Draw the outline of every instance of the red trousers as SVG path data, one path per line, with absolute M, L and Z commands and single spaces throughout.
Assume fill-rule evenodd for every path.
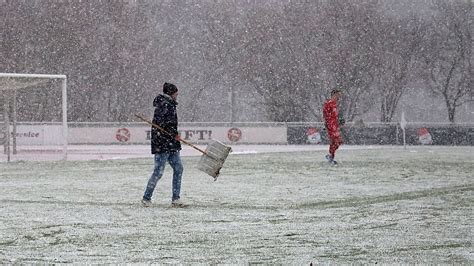
M 343 145 L 343 141 L 339 131 L 331 132 L 330 130 L 328 133 L 330 141 L 329 152 L 333 159 L 335 158 L 335 153 L 338 148 L 342 143 Z

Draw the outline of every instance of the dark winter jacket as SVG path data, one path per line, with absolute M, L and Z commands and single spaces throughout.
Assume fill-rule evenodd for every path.
M 153 120 L 153 123 L 159 126 L 169 133 L 169 134 L 162 132 L 158 129 L 152 127 L 151 132 L 151 152 L 152 154 L 168 152 L 173 152 L 181 150 L 181 143 L 174 138 L 178 135 L 178 130 L 177 106 L 177 102 L 172 99 L 169 95 L 164 94 L 160 94 L 154 99 L 153 104 L 155 108 Z

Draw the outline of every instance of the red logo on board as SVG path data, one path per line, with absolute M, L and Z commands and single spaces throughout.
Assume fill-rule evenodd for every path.
M 432 137 L 427 128 L 422 128 L 418 129 L 418 134 L 419 142 L 424 145 L 429 145 L 433 144 L 433 142 Z
M 227 133 L 228 139 L 232 142 L 236 142 L 240 140 L 242 136 L 242 131 L 238 128 L 230 128 Z
M 121 142 L 127 142 L 130 138 L 131 135 L 129 130 L 126 128 L 121 128 L 116 131 L 116 139 Z
M 316 127 L 311 127 L 307 129 L 306 133 L 307 137 L 307 141 L 312 144 L 317 144 L 321 143 L 321 136 Z

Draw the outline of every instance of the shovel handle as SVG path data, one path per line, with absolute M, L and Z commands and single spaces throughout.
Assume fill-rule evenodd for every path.
M 176 136 L 174 136 L 164 129 L 146 118 L 138 114 L 135 114 L 136 117 L 156 128 L 166 134 L 174 138 Z M 201 149 L 189 142 L 181 138 L 178 140 L 188 145 L 202 153 L 208 156 L 210 155 L 205 151 Z
M 210 155 L 205 151 L 199 148 L 193 144 L 185 140 L 180 137 L 179 140 L 180 141 L 188 145 L 202 153 L 208 156 Z

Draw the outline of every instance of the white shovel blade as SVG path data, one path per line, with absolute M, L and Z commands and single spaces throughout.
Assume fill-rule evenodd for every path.
M 215 178 L 219 175 L 220 170 L 222 167 L 228 155 L 231 151 L 231 148 L 220 142 L 215 140 L 214 140 L 206 147 L 206 153 L 209 155 L 203 154 L 201 157 L 200 161 L 198 165 L 198 169 L 202 171 Z

